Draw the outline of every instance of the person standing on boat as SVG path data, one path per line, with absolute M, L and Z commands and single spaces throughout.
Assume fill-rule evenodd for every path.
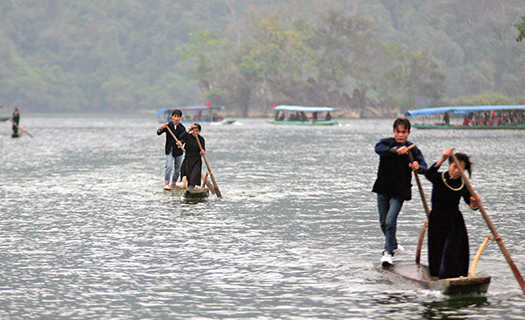
M 383 254 L 380 261 L 383 266 L 388 266 L 393 264 L 392 259 L 395 254 L 400 254 L 404 249 L 401 245 L 397 243 L 396 233 L 397 227 L 397 218 L 404 202 L 411 200 L 411 186 L 412 170 L 423 174 L 427 167 L 423 155 L 419 149 L 415 146 L 411 151 L 407 148 L 414 144 L 407 140 L 410 133 L 411 126 L 409 120 L 405 118 L 397 118 L 393 125 L 393 129 L 394 137 L 381 139 L 375 146 L 375 151 L 380 157 L 378 172 L 372 191 L 377 194 L 377 199 L 380 225 L 382 231 L 385 236 L 385 242 Z M 412 163 L 407 152 L 412 152 L 414 161 Z
M 187 130 L 180 122 L 182 115 L 182 110 L 175 109 L 172 113 L 172 121 L 166 124 L 162 124 L 160 128 L 157 131 L 157 136 L 166 133 L 165 153 L 166 154 L 165 173 L 165 184 L 164 189 L 168 190 L 176 187 L 176 182 L 179 176 L 183 159 L 183 152 L 181 147 L 184 141 L 180 136 Z M 176 141 L 168 130 L 169 129 L 179 141 Z
M 17 137 L 19 136 L 18 131 L 18 127 L 20 120 L 20 116 L 19 111 L 17 107 L 14 107 L 14 109 L 11 120 L 12 122 L 12 128 L 13 132 L 12 137 Z
M 462 214 L 459 209 L 459 204 L 461 197 L 474 210 L 478 209 L 478 202 L 482 200 L 478 194 L 475 198 L 471 196 L 455 164 L 450 158 L 453 150 L 444 150 L 440 160 L 432 165 L 425 173 L 426 178 L 433 184 L 431 204 L 432 208 L 429 218 L 428 231 L 428 255 L 430 275 L 441 279 L 468 276 L 469 256 L 468 234 Z M 471 175 L 471 163 L 469 157 L 462 153 L 456 153 L 455 155 L 461 167 Z M 449 158 L 449 170 L 444 172 L 437 172 L 441 165 Z
M 189 129 L 182 134 L 181 138 L 185 140 L 185 146 L 186 154 L 182 165 L 181 178 L 186 176 L 188 183 L 188 187 L 190 190 L 201 185 L 202 160 L 201 155 L 205 155 L 205 139 L 200 135 L 201 127 L 197 122 L 189 127 Z M 197 140 L 198 137 L 199 143 Z
M 450 118 L 448 112 L 445 112 L 444 115 L 443 119 L 443 123 L 448 126 L 449 124 L 450 126 Z

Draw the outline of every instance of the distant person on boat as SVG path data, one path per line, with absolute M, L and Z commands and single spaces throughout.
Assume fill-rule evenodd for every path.
M 466 116 L 465 114 L 463 122 L 463 126 L 468 126 L 470 124 L 470 120 L 467 114 Z
M 332 117 L 329 111 L 328 111 L 325 117 L 326 122 L 327 121 L 331 121 L 332 119 Z
M 397 118 L 393 125 L 393 129 L 394 137 L 381 139 L 375 146 L 375 151 L 380 157 L 378 172 L 372 191 L 377 193 L 377 199 L 380 225 L 382 231 L 385 236 L 385 243 L 382 257 L 380 261 L 383 266 L 388 266 L 393 264 L 392 259 L 395 254 L 400 254 L 404 249 L 397 241 L 396 235 L 397 225 L 397 219 L 404 202 L 411 200 L 411 179 L 413 170 L 419 173 L 423 173 L 428 168 L 421 151 L 416 147 L 409 151 L 408 147 L 413 144 L 407 140 L 410 133 L 411 126 L 409 120 L 405 118 Z M 413 154 L 413 162 L 410 161 L 409 152 Z
M 13 132 L 12 137 L 17 137 L 19 136 L 18 131 L 18 127 L 20 120 L 20 115 L 19 111 L 17 107 L 14 107 L 14 109 L 11 120 L 12 122 L 12 128 Z
M 202 160 L 201 155 L 205 155 L 205 139 L 200 135 L 201 127 L 198 123 L 190 125 L 190 128 L 181 135 L 181 138 L 185 140 L 185 146 L 186 154 L 182 166 L 181 177 L 187 177 L 188 187 L 190 190 L 201 185 Z M 200 141 L 200 145 L 200 147 L 195 136 L 194 131 Z M 202 152 L 200 148 L 202 145 Z
M 450 118 L 448 112 L 445 112 L 444 115 L 443 120 L 444 124 L 448 126 L 449 124 L 450 126 Z
M 165 152 L 166 156 L 165 171 L 165 184 L 164 189 L 168 190 L 176 187 L 176 181 L 178 180 L 181 169 L 181 165 L 183 161 L 183 152 L 181 148 L 184 141 L 181 137 L 182 134 L 186 132 L 186 128 L 180 122 L 182 115 L 182 110 L 175 109 L 172 113 L 172 121 L 166 124 L 162 124 L 160 128 L 157 131 L 157 135 L 166 134 Z M 173 133 L 179 141 L 177 142 L 171 133 Z
M 307 121 L 308 121 L 308 117 L 306 115 L 302 110 L 299 115 L 300 119 L 300 121 L 304 122 Z
M 459 209 L 459 204 L 461 197 L 474 210 L 478 209 L 480 199 L 479 195 L 475 198 L 471 196 L 455 164 L 450 158 L 453 150 L 444 150 L 440 160 L 432 165 L 426 172 L 425 176 L 433 184 L 431 204 L 432 208 L 429 218 L 428 231 L 428 255 L 430 275 L 441 279 L 468 276 L 469 256 L 468 234 L 462 214 Z M 462 153 L 456 153 L 455 155 L 463 170 L 467 171 L 470 177 L 472 165 L 468 156 Z M 437 172 L 441 165 L 449 158 L 449 170 L 444 172 Z

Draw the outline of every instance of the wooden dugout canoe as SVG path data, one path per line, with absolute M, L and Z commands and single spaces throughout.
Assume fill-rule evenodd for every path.
M 487 291 L 490 283 L 491 277 L 487 276 L 474 276 L 454 278 L 440 279 L 430 276 L 428 266 L 409 261 L 397 261 L 391 266 L 381 268 L 389 277 L 416 285 L 423 289 L 436 290 L 446 295 L 454 295 L 485 294 Z
M 187 199 L 196 199 L 207 198 L 209 195 L 209 189 L 205 187 L 201 188 L 196 188 L 189 190 L 190 189 L 185 190 L 182 194 L 183 197 Z
M 165 188 L 164 191 L 166 193 L 170 193 L 177 196 L 181 196 L 185 198 L 194 199 L 205 198 L 209 196 L 209 189 L 205 187 L 203 188 L 195 188 L 191 190 L 189 188 L 185 187 L 177 187 L 166 190 Z

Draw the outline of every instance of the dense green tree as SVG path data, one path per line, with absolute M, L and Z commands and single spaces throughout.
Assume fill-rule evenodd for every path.
M 370 59 L 366 50 L 370 50 L 374 45 L 369 45 L 373 40 L 373 24 L 371 20 L 364 17 L 346 17 L 334 11 L 330 11 L 322 17 L 320 25 L 318 29 L 317 36 L 314 40 L 312 45 L 318 52 L 319 56 L 316 64 L 319 73 L 318 79 L 326 88 L 343 89 L 347 89 L 350 78 L 357 79 L 362 91 L 366 92 L 368 85 L 365 79 L 367 76 L 366 62 L 363 63 L 363 59 Z
M 499 91 L 511 95 L 520 94 L 525 88 L 525 69 L 523 63 L 523 52 L 518 52 L 518 48 L 512 37 L 512 27 L 525 10 L 525 3 L 521 0 L 487 0 L 471 1 L 449 0 L 428 1 L 406 0 L 380 0 L 390 13 L 397 33 L 391 33 L 389 39 L 402 42 L 417 50 L 424 50 L 439 63 L 447 78 L 446 95 L 452 98 L 464 94 L 488 91 Z M 511 74 L 517 82 L 507 79 Z
M 521 42 L 525 36 L 525 16 L 521 18 L 522 20 L 522 22 L 514 25 L 515 26 L 519 33 L 516 39 L 519 42 Z
M 376 87 L 384 104 L 388 105 L 400 111 L 417 108 L 417 101 L 424 100 L 426 105 L 430 105 L 438 103 L 444 96 L 444 85 L 445 77 L 440 71 L 438 64 L 428 56 L 427 52 L 421 51 L 414 54 L 408 47 L 398 44 L 391 44 L 386 47 L 384 61 L 389 63 L 383 67 L 384 71 L 379 78 L 379 83 Z
M 228 102 L 239 110 L 241 115 L 268 113 L 273 103 L 313 105 L 334 105 L 351 109 L 363 110 L 372 103 L 368 95 L 370 91 L 376 103 L 388 103 L 389 108 L 400 109 L 407 106 L 415 107 L 416 98 L 421 97 L 434 101 L 442 97 L 444 76 L 438 71 L 438 65 L 423 52 L 414 54 L 405 46 L 386 45 L 382 43 L 380 35 L 372 20 L 362 16 L 345 16 L 332 10 L 319 19 L 321 25 L 317 26 L 299 20 L 287 25 L 283 24 L 277 16 L 271 16 L 257 21 L 249 30 L 243 43 L 237 46 L 212 32 L 200 32 L 192 38 L 193 45 L 186 49 L 184 57 L 191 58 L 195 63 L 194 77 L 200 82 L 205 96 L 215 102 Z M 235 102 L 243 101 L 241 106 Z
M 251 38 L 241 45 L 239 58 L 236 63 L 240 73 L 250 89 L 250 107 L 268 107 L 275 98 L 286 99 L 279 90 L 285 84 L 301 76 L 303 71 L 303 66 L 308 64 L 312 54 L 305 43 L 312 35 L 312 30 L 301 20 L 293 24 L 289 29 L 284 27 L 277 16 L 270 16 L 260 20 L 252 27 Z
M 283 84 L 290 80 L 301 76 L 303 68 L 311 54 L 308 50 L 305 42 L 311 34 L 311 30 L 301 21 L 294 23 L 291 30 L 285 29 L 276 16 L 270 16 L 259 21 L 250 28 L 249 38 L 237 46 L 213 32 L 205 31 L 198 33 L 192 37 L 192 45 L 185 50 L 184 57 L 194 60 L 196 67 L 192 77 L 198 80 L 206 98 L 214 103 L 228 102 L 235 108 L 239 109 L 241 115 L 248 116 L 250 108 L 257 107 L 258 109 L 268 107 L 275 96 L 281 94 L 277 88 L 282 88 Z M 254 111 L 261 113 L 265 110 Z

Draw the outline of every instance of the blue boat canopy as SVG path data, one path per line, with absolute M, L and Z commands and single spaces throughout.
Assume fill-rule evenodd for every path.
M 405 112 L 405 116 L 410 116 L 415 117 L 428 115 L 435 114 L 441 114 L 447 112 L 451 112 L 455 114 L 463 114 L 473 112 L 487 111 L 502 110 L 525 110 L 525 105 L 498 105 L 496 106 L 451 106 L 431 108 L 426 108 L 413 110 L 409 110 Z
M 175 110 L 173 109 L 178 109 L 182 111 L 187 110 L 198 110 L 217 109 L 223 109 L 226 107 L 222 106 L 189 106 L 185 107 L 167 108 L 161 109 L 157 111 L 157 115 L 159 115 L 168 111 Z
M 293 111 L 304 112 L 325 112 L 339 110 L 338 108 L 326 107 L 315 107 L 295 106 L 280 105 L 272 109 L 277 110 Z

